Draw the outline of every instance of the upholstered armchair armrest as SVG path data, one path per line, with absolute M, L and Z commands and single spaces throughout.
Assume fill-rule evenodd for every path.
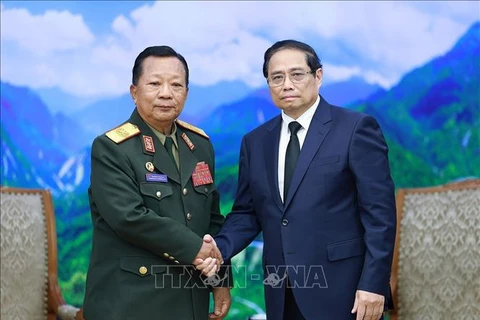
M 388 310 L 389 320 L 398 320 L 398 301 L 397 297 L 398 283 L 397 275 L 396 273 L 391 276 L 391 279 L 390 284 L 392 292 L 392 297 L 394 306 L 393 310 Z
M 83 316 L 83 308 L 82 308 L 77 312 L 76 316 L 76 320 L 85 320 Z
M 48 310 L 49 314 L 49 318 L 57 319 L 57 317 L 62 320 L 83 320 L 83 314 L 80 309 L 71 305 L 65 303 L 59 287 L 57 277 L 53 274 L 49 274 L 49 282 L 48 286 L 49 302 Z
M 391 279 L 390 283 L 392 292 L 392 298 L 394 303 L 394 307 L 397 300 L 397 294 L 398 284 L 397 276 L 392 276 Z
M 61 305 L 58 310 L 58 315 L 60 319 L 65 320 L 76 320 L 77 318 L 77 314 L 79 313 L 80 309 L 70 305 L 64 304 L 65 305 Z

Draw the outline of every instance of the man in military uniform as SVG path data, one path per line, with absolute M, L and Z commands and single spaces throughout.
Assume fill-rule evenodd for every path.
M 207 243 L 202 239 L 205 234 L 216 234 L 224 220 L 219 209 L 219 196 L 214 183 L 214 171 L 215 167 L 213 146 L 208 137 L 202 130 L 177 119 L 183 108 L 187 97 L 189 72 L 187 63 L 183 57 L 168 46 L 148 47 L 136 57 L 130 91 L 136 107 L 128 121 L 94 140 L 92 147 L 91 181 L 89 195 L 93 227 L 93 242 L 84 303 L 84 315 L 87 320 L 124 319 L 171 319 L 190 320 L 219 319 L 225 317 L 231 302 L 229 287 L 232 280 L 220 271 L 221 278 L 228 281 L 213 281 L 220 286 L 212 288 L 206 285 L 192 263 L 197 258 L 208 259 L 211 265 L 210 270 L 217 271 L 221 257 L 214 243 Z M 213 289 L 214 311 L 209 315 L 209 294 Z

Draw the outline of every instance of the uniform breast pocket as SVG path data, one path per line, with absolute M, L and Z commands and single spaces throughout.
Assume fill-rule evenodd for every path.
M 140 186 L 140 190 L 146 207 L 152 210 L 161 216 L 171 216 L 174 211 L 170 210 L 173 205 L 171 200 L 173 192 L 171 186 L 166 184 L 154 183 L 142 183 Z
M 155 199 L 158 201 L 162 200 L 172 195 L 172 189 L 169 185 L 165 184 L 153 183 L 141 183 L 140 188 L 140 190 L 143 196 Z
M 194 189 L 198 194 L 203 195 L 207 197 L 209 197 L 216 189 L 214 184 L 206 184 L 208 185 L 203 185 L 195 187 L 194 188 Z
M 212 210 L 218 210 L 219 202 L 219 196 L 214 184 L 209 184 L 205 185 L 194 187 L 195 192 L 193 192 L 194 196 L 189 200 L 189 210 L 190 210 L 198 215 L 206 217 L 210 217 Z

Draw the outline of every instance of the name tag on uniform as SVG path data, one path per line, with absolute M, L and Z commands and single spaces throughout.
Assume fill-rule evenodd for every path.
M 163 174 L 147 173 L 146 176 L 146 181 L 149 182 L 168 182 L 168 180 L 167 175 Z

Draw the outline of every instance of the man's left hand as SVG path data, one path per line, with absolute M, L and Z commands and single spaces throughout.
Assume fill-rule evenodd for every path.
M 385 296 L 361 290 L 357 290 L 353 310 L 352 308 L 351 314 L 356 313 L 357 315 L 356 320 L 378 320 L 382 315 L 384 310 Z
M 223 319 L 227 314 L 231 305 L 231 301 L 230 288 L 226 287 L 214 287 L 213 290 L 214 308 L 214 312 L 209 314 L 209 319 Z

